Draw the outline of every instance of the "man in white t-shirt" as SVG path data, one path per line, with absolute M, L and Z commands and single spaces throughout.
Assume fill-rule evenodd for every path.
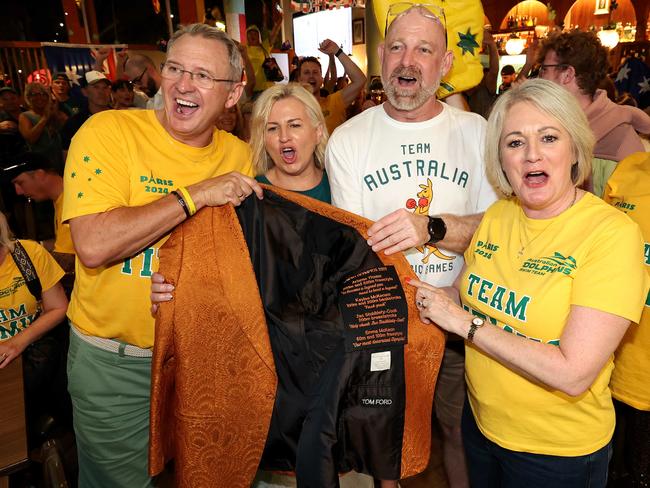
M 483 211 L 497 198 L 486 178 L 483 161 L 485 120 L 478 115 L 456 109 L 438 101 L 435 95 L 441 79 L 451 67 L 453 56 L 447 48 L 443 13 L 419 5 L 397 14 L 387 31 L 385 43 L 378 48 L 382 64 L 382 79 L 388 102 L 367 110 L 339 127 L 328 142 L 326 165 L 332 191 L 332 204 L 376 221 L 369 231 L 369 244 L 377 252 L 393 253 L 403 251 L 419 278 L 436 286 L 450 286 L 463 268 L 463 253 L 480 221 Z M 452 488 L 468 486 L 460 429 L 460 418 L 465 397 L 463 343 L 457 338 L 448 342 L 436 390 L 435 407 L 443 431 L 445 468 Z

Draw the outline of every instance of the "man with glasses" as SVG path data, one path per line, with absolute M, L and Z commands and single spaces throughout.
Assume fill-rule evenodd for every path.
M 242 92 L 242 62 L 237 46 L 225 33 L 203 23 L 181 27 L 170 39 L 161 78 L 162 110 L 105 111 L 92 116 L 72 139 L 65 172 L 63 220 L 69 222 L 78 261 L 76 281 L 69 311 L 71 334 L 68 369 L 79 458 L 79 487 L 152 487 L 152 481 L 147 474 L 148 460 L 150 374 L 154 329 L 149 300 L 150 277 L 158 267 L 158 250 L 172 229 L 203 207 L 239 203 L 254 191 L 261 197 L 261 187 L 249 176 L 253 173 L 248 145 L 229 134 L 215 129 L 215 120 L 223 110 L 236 104 Z
M 143 93 L 149 98 L 146 101 L 145 108 L 150 109 L 159 109 L 163 108 L 163 101 L 160 89 L 162 81 L 161 74 L 158 72 L 154 63 L 148 56 L 139 54 L 129 54 L 124 62 L 123 69 L 124 75 L 132 82 L 136 89 Z
M 595 33 L 589 32 L 571 31 L 548 37 L 543 43 L 538 54 L 538 60 L 540 64 L 539 77 L 559 84 L 575 96 L 583 109 L 596 138 L 592 171 L 592 179 L 589 189 L 598 196 L 602 196 L 605 184 L 616 167 L 617 162 L 634 153 L 645 150 L 637 131 L 646 134 L 650 134 L 650 117 L 641 110 L 630 106 L 620 106 L 608 99 L 606 91 L 599 88 L 606 80 L 609 65 L 607 48 L 603 47 Z
M 467 246 L 484 210 L 497 198 L 487 180 L 482 163 L 486 120 L 478 115 L 458 110 L 438 101 L 435 96 L 441 79 L 452 66 L 452 53 L 447 50 L 444 12 L 435 5 L 400 3 L 391 6 L 388 13 L 385 41 L 378 49 L 382 65 L 382 80 L 388 101 L 382 105 L 368 109 L 339 127 L 330 139 L 326 156 L 326 166 L 332 189 L 332 204 L 376 221 L 369 231 L 369 243 L 376 252 L 403 252 L 420 279 L 436 286 L 451 286 L 463 267 L 462 253 Z M 462 340 L 448 340 L 436 391 L 435 407 L 443 432 L 445 467 L 451 487 L 469 486 L 459 428 L 465 393 Z

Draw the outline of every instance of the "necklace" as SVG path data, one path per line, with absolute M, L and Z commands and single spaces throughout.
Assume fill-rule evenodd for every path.
M 519 238 L 519 242 L 521 246 L 517 254 L 517 258 L 521 258 L 524 253 L 526 248 L 528 247 L 551 227 L 557 222 L 555 220 L 552 222 L 528 242 L 525 245 L 522 240 L 522 221 L 520 217 L 519 223 L 520 229 Z M 574 187 L 574 195 L 572 200 L 570 204 L 563 210 L 558 215 L 560 215 L 569 209 L 575 204 L 577 197 L 577 187 Z

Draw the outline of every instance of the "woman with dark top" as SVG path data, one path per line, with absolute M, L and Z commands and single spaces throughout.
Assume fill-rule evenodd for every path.
M 276 85 L 264 91 L 255 102 L 252 115 L 251 144 L 254 164 L 258 174 L 256 178 L 259 182 L 275 185 L 281 188 L 298 192 L 327 203 L 331 201 L 330 187 L 324 167 L 324 154 L 328 137 L 328 133 L 320 107 L 313 95 L 296 82 L 283 85 Z

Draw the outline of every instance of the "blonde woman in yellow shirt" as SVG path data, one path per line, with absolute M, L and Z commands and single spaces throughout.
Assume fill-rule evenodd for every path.
M 639 264 L 644 253 L 640 229 L 631 219 L 580 188 L 590 169 L 594 140 L 585 116 L 574 98 L 563 88 L 544 80 L 530 80 L 500 96 L 488 120 L 486 156 L 487 172 L 506 197 L 489 207 L 465 254 L 465 267 L 452 289 L 438 289 L 416 280 L 411 283 L 418 288 L 416 300 L 423 320 L 466 338 L 466 376 L 468 397 L 463 418 L 463 437 L 472 487 L 605 487 L 614 425 L 614 410 L 608 385 L 613 366 L 613 353 L 631 323 L 639 320 L 648 289 L 648 277 Z
M 42 298 L 40 302 L 30 292 L 20 271 L 11 255 L 16 245 L 4 214 L 0 213 L 0 369 L 4 368 L 21 354 L 25 349 L 64 319 L 68 303 L 62 287 L 59 282 L 64 273 L 51 255 L 42 246 L 32 241 L 20 241 L 31 261 L 41 283 L 42 291 Z

